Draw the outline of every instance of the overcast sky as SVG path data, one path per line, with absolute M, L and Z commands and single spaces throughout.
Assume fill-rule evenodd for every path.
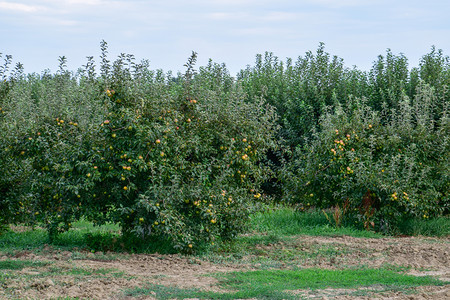
M 152 69 L 162 68 L 166 71 L 184 71 L 183 65 L 193 50 L 199 53 L 198 65 L 205 65 L 209 58 L 218 63 L 225 63 L 233 76 L 242 68 L 254 63 L 256 54 L 271 51 L 283 61 L 287 56 L 295 59 L 310 50 L 315 51 L 320 41 L 324 42 L 326 51 L 343 58 L 347 66 L 368 70 L 379 54 L 384 54 L 389 47 L 395 54 L 404 53 L 408 58 L 411 66 L 416 66 L 421 56 L 429 52 L 432 45 L 444 50 L 445 55 L 450 55 L 450 0 L 277 0 L 273 1 L 259 0 L 113 0 L 0 0 L 0 53 L 13 55 L 14 63 L 19 62 L 24 64 L 26 72 L 56 71 L 59 55 L 68 57 L 68 69 L 74 70 L 86 63 L 86 56 L 93 56 L 99 62 L 100 49 L 99 45 L 102 38 L 108 43 L 111 61 L 121 53 L 134 54 L 138 60 L 148 59 Z

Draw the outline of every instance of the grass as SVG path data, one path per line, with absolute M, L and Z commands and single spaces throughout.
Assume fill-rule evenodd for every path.
M 124 273 L 117 270 L 117 269 L 106 268 L 95 269 L 91 269 L 79 268 L 75 267 L 64 270 L 60 268 L 50 268 L 50 272 L 48 273 L 60 275 L 81 276 L 94 276 L 98 275 L 100 276 L 109 275 L 120 276 L 124 275 Z
M 297 212 L 289 208 L 281 208 L 268 212 L 251 215 L 250 234 L 239 237 L 232 245 L 223 245 L 219 252 L 228 247 L 231 251 L 235 251 L 240 248 L 247 248 L 253 245 L 283 242 L 288 241 L 291 236 L 305 235 L 320 236 L 349 236 L 365 238 L 381 238 L 382 234 L 359 229 L 353 226 L 346 226 L 336 227 L 332 225 L 321 211 Z M 52 246 L 62 250 L 76 251 L 80 249 L 84 249 L 93 251 L 114 252 L 164 253 L 168 254 L 175 253 L 169 240 L 150 239 L 143 242 L 132 237 L 123 237 L 119 235 L 120 229 L 117 224 L 105 224 L 101 226 L 95 226 L 90 222 L 81 220 L 76 222 L 71 230 L 61 234 L 53 241 Z M 49 242 L 46 231 L 40 227 L 33 230 L 9 231 L 0 235 L 0 252 L 8 254 L 24 250 L 38 251 L 46 247 Z M 450 235 L 450 217 L 441 217 L 430 220 L 405 220 L 400 226 L 402 233 L 410 235 L 445 236 Z
M 338 262 L 340 257 L 357 251 L 361 252 L 363 250 L 337 243 L 309 243 L 302 241 L 302 237 L 278 236 L 256 236 L 239 237 L 237 241 L 231 244 L 225 244 L 219 248 L 201 255 L 205 259 L 217 263 L 222 263 L 242 265 L 244 263 L 249 264 L 254 268 L 258 268 L 263 269 L 281 267 L 293 267 L 306 264 L 313 265 L 322 261 L 333 261 Z M 346 263 L 342 260 L 341 265 Z
M 289 270 L 261 270 L 246 272 L 234 272 L 218 276 L 223 276 L 220 285 L 228 289 L 243 290 L 263 290 L 268 288 L 272 290 L 320 289 L 327 288 L 347 288 L 368 287 L 374 285 L 395 286 L 410 287 L 424 285 L 443 285 L 446 283 L 430 277 L 417 277 L 398 273 L 394 270 L 381 268 L 382 269 L 371 269 L 367 268 L 355 269 L 332 270 L 312 268 L 311 269 Z
M 314 211 L 300 213 L 288 208 L 281 208 L 269 212 L 254 214 L 251 219 L 251 230 L 249 234 L 242 235 L 232 242 L 220 244 L 216 249 L 201 254 L 203 258 L 219 263 L 231 263 L 242 264 L 242 259 L 245 258 L 245 262 L 262 269 L 282 266 L 294 266 L 308 262 L 312 263 L 324 259 L 328 260 L 355 250 L 353 249 L 332 243 L 308 245 L 302 243 L 300 235 L 321 236 L 350 236 L 362 238 L 382 238 L 382 234 L 358 229 L 349 226 L 337 227 L 331 225 L 322 212 Z
M 251 229 L 259 233 L 264 232 L 279 236 L 300 235 L 327 236 L 339 236 L 346 235 L 355 237 L 374 238 L 382 237 L 383 235 L 369 231 L 361 230 L 351 226 L 334 227 L 330 224 L 323 212 L 313 210 L 306 212 L 297 212 L 289 208 L 282 208 L 269 212 L 271 213 L 258 213 L 252 216 L 251 221 L 252 226 Z
M 0 251 L 8 253 L 9 252 L 19 250 L 38 250 L 44 247 L 49 243 L 48 234 L 43 228 L 30 228 L 27 230 L 22 230 L 18 231 L 10 230 L 0 235 Z M 95 226 L 90 222 L 82 220 L 75 223 L 73 229 L 58 235 L 52 244 L 62 250 L 72 250 L 76 248 L 87 248 L 86 235 L 93 233 L 113 234 L 114 232 L 118 233 L 119 227 L 114 224 L 107 224 L 100 226 Z
M 47 234 L 44 230 L 36 229 L 31 231 L 19 232 L 10 231 L 3 233 L 0 237 L 0 251 L 6 253 L 16 250 L 27 250 L 34 249 L 42 247 L 47 239 Z
M 16 260 L 6 259 L 8 260 L 4 260 L 0 261 L 0 270 L 20 270 L 24 268 L 31 267 L 40 267 L 45 266 L 49 264 L 48 262 L 44 262 L 28 260 Z
M 427 220 L 419 219 L 411 219 L 405 220 L 400 224 L 399 229 L 402 234 L 416 236 L 420 235 L 427 236 L 445 237 L 450 235 L 450 217 L 448 216 L 446 217 L 440 217 Z
M 105 275 L 112 274 L 116 276 L 123 275 L 124 273 L 119 271 L 116 269 L 107 268 L 93 269 L 75 268 L 77 267 L 66 269 L 61 269 L 61 267 L 50 267 L 44 274 L 73 275 L 89 276 L 96 275 Z M 51 264 L 51 262 L 44 262 L 32 260 L 23 260 L 8 259 L 0 261 L 0 271 L 9 270 L 11 271 L 16 270 L 20 270 L 32 267 L 36 269 L 47 266 Z
M 345 289 L 335 292 L 349 295 L 363 295 L 385 291 L 408 291 L 419 285 L 437 285 L 449 284 L 429 277 L 416 277 L 404 274 L 406 269 L 394 266 L 386 266 L 376 269 L 350 266 L 341 258 L 355 251 L 367 251 L 370 257 L 370 249 L 362 249 L 339 243 L 309 243 L 301 236 L 352 236 L 358 238 L 379 238 L 384 236 L 378 233 L 358 229 L 347 224 L 340 227 L 333 226 L 321 211 L 297 212 L 287 208 L 279 208 L 264 213 L 252 214 L 249 233 L 239 236 L 233 243 L 221 243 L 197 256 L 217 263 L 248 264 L 254 271 L 226 273 L 211 275 L 218 279 L 218 287 L 224 292 L 216 292 L 149 284 L 143 287 L 125 291 L 125 295 L 139 297 L 147 295 L 161 299 L 182 299 L 186 298 L 219 299 L 253 298 L 262 299 L 297 299 L 302 297 L 299 292 L 320 290 L 325 288 L 336 289 Z M 126 250 L 124 244 L 135 244 L 131 252 L 154 253 L 171 253 L 170 243 L 166 241 L 147 241 L 146 245 L 129 237 L 121 238 L 120 229 L 115 223 L 96 226 L 83 220 L 75 223 L 73 229 L 58 236 L 52 245 L 48 245 L 47 233 L 41 228 L 30 230 L 13 230 L 0 235 L 0 253 L 8 255 L 23 251 L 33 251 L 38 254 L 50 251 L 71 251 L 71 259 L 92 259 L 109 261 L 124 257 L 119 253 Z M 30 280 L 37 277 L 69 276 L 78 280 L 94 277 L 110 278 L 115 277 L 128 278 L 126 274 L 115 269 L 99 269 L 95 270 L 72 267 L 63 269 L 52 267 L 46 267 L 47 263 L 28 260 L 5 259 L 0 262 L 0 285 L 13 280 Z M 428 221 L 409 220 L 404 226 L 409 226 L 409 233 L 444 236 L 448 233 L 449 219 L 444 217 Z M 300 265 L 314 266 L 321 261 L 333 261 L 334 270 L 314 268 L 299 269 Z M 35 275 L 22 274 L 18 271 L 28 267 L 32 267 L 42 271 Z
M 8 279 L 19 277 L 13 272 L 22 270 L 22 269 L 31 267 L 36 268 L 43 267 L 48 265 L 52 263 L 48 262 L 44 262 L 31 260 L 19 260 L 7 259 L 5 260 L 1 260 L 0 263 L 0 287 L 5 284 Z
M 72 251 L 77 256 L 83 256 L 78 250 L 88 250 L 92 252 L 115 253 L 127 252 L 130 253 L 155 253 L 172 254 L 176 252 L 169 241 L 155 238 L 151 238 L 144 240 L 131 236 L 121 236 L 119 225 L 109 223 L 99 226 L 95 226 L 90 222 L 83 220 L 74 222 L 72 229 L 66 232 L 59 234 L 51 243 L 52 248 L 60 250 Z M 38 253 L 41 251 L 46 251 L 50 243 L 47 232 L 42 228 L 21 228 L 21 230 L 10 230 L 0 234 L 0 252 L 12 255 L 18 251 L 33 251 Z M 104 256 L 104 260 L 111 260 Z
M 183 289 L 158 285 L 150 285 L 144 288 L 137 288 L 125 292 L 126 296 L 134 296 L 151 295 L 159 299 L 179 299 L 190 298 L 213 299 L 245 299 L 249 298 L 266 299 L 299 299 L 292 291 L 303 290 L 315 290 L 327 288 L 336 289 L 357 289 L 375 287 L 384 290 L 392 289 L 401 290 L 424 285 L 440 285 L 449 284 L 430 277 L 417 277 L 403 274 L 391 269 L 374 269 L 364 268 L 358 269 L 328 270 L 312 268 L 313 269 L 287 270 L 263 270 L 244 272 L 235 272 L 215 275 L 219 280 L 219 287 L 230 292 L 219 293 L 215 292 L 206 292 L 195 289 Z

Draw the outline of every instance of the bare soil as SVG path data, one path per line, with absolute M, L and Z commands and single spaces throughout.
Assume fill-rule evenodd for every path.
M 255 269 L 256 265 L 249 263 L 249 257 L 244 257 L 240 262 L 228 263 L 215 263 L 195 257 L 176 255 L 112 254 L 102 255 L 86 252 L 76 252 L 60 251 L 50 247 L 38 253 L 25 251 L 7 255 L 0 253 L 0 260 L 14 259 L 50 262 L 46 266 L 30 267 L 19 270 L 4 270 L 8 273 L 15 275 L 0 284 L 0 299 L 55 299 L 59 297 L 77 297 L 81 299 L 157 299 L 150 295 L 136 298 L 126 297 L 123 291 L 129 289 L 145 286 L 150 283 L 183 288 L 198 288 L 204 290 L 220 291 L 216 279 L 205 275 L 213 273 Z M 410 267 L 409 274 L 417 276 L 431 276 L 450 282 L 450 238 L 432 238 L 418 237 L 373 239 L 346 237 L 321 237 L 299 236 L 293 241 L 302 252 L 315 251 L 317 246 L 330 245 L 336 248 L 338 255 L 316 258 L 312 260 L 302 260 L 298 266 L 302 267 L 339 268 L 353 266 L 377 267 L 391 265 Z M 375 287 L 357 290 L 327 289 L 317 291 L 305 290 L 294 291 L 300 298 L 323 299 L 450 299 L 450 285 L 419 287 L 407 293 L 403 291 L 384 291 L 382 287 Z M 284 243 L 260 246 L 274 252 L 283 251 Z

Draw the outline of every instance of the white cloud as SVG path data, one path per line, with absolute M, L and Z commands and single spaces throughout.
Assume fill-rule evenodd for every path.
M 376 1 L 368 0 L 309 0 L 306 2 L 311 2 L 309 3 L 319 5 L 326 6 L 332 8 L 349 7 L 353 7 L 364 6 L 374 4 L 382 4 L 379 2 L 385 2 L 383 1 L 378 1 L 378 3 L 373 3 Z
M 202 1 L 200 2 L 205 2 L 209 5 L 219 5 L 230 6 L 228 5 L 243 6 L 253 4 L 260 4 L 263 2 L 267 2 L 269 1 L 255 0 L 209 0 L 206 1 Z
M 249 15 L 246 13 L 240 12 L 236 13 L 220 12 L 213 12 L 215 13 L 210 13 L 206 15 L 208 19 L 223 21 L 236 20 L 240 19 L 249 18 Z
M 282 37 L 284 38 L 292 36 L 293 31 L 291 29 L 281 28 L 275 28 L 271 26 L 257 26 L 259 27 L 255 27 L 241 28 L 233 30 L 233 34 L 240 36 L 249 36 L 253 37 L 260 36 L 273 36 Z
M 100 5 L 105 4 L 105 2 L 101 0 L 69 0 L 65 1 L 59 1 L 62 2 L 67 2 L 67 4 L 80 5 Z
M 53 63 L 59 53 L 72 55 L 69 60 L 75 60 L 78 54 L 81 60 L 73 65 L 85 64 L 84 55 L 94 54 L 99 41 L 103 38 L 110 43 L 111 57 L 115 56 L 112 52 L 130 52 L 145 58 L 152 58 L 164 69 L 181 68 L 191 49 L 198 50 L 202 57 L 215 57 L 229 65 L 242 66 L 251 62 L 254 54 L 269 50 L 281 57 L 294 57 L 316 47 L 319 41 L 324 41 L 332 53 L 352 59 L 351 64 L 360 64 L 365 61 L 370 62 L 387 48 L 405 52 L 426 45 L 434 44 L 438 47 L 449 47 L 448 39 L 442 38 L 448 35 L 449 21 L 445 14 L 450 7 L 450 0 L 432 0 L 428 3 L 421 0 L 396 1 L 380 0 L 210 0 L 151 0 L 0 0 L 0 34 L 3 38 L 2 47 L 14 54 L 31 47 L 23 45 L 33 39 L 33 51 L 29 52 L 31 64 L 42 63 L 42 67 L 35 67 L 38 71 L 44 69 L 44 57 Z M 38 60 L 36 53 L 41 53 Z M 419 30 L 430 31 L 425 33 Z
M 70 5 L 101 5 L 109 3 L 103 0 L 40 0 L 40 2 L 43 2 L 48 4 L 49 5 L 65 6 Z M 112 2 L 116 2 L 114 1 L 109 1 Z
M 27 13 L 34 12 L 38 11 L 43 10 L 43 7 L 34 5 L 30 5 L 21 3 L 10 3 L 12 2 L 1 1 L 0 4 L 0 9 L 2 9 L 19 12 L 23 12 Z
M 323 14 L 319 15 L 316 13 L 291 12 L 277 11 L 271 11 L 258 13 L 254 11 L 252 13 L 242 12 L 218 12 L 210 13 L 206 14 L 206 18 L 217 21 L 242 21 L 247 23 L 264 22 L 293 22 L 291 21 L 305 22 L 305 20 L 312 22 Z M 329 15 L 328 13 L 324 13 L 324 14 Z M 324 22 L 322 19 L 320 22 Z
M 54 30 L 59 30 L 58 27 L 72 27 L 84 24 L 84 29 L 90 27 L 86 24 L 98 24 L 102 18 L 106 13 L 113 14 L 123 13 L 126 15 L 125 11 L 129 11 L 136 10 L 136 7 L 132 5 L 133 1 L 123 1 L 113 0 L 109 1 L 103 0 L 26 0 L 14 1 L 17 3 L 12 3 L 12 1 L 4 1 L 0 0 L 0 15 L 4 14 L 14 21 L 9 24 L 15 22 L 17 26 L 25 26 L 37 28 L 48 27 L 54 27 Z M 14 17 L 11 12 L 15 12 Z
M 271 12 L 264 17 L 265 20 L 268 21 L 287 21 L 294 20 L 300 17 L 298 13 L 285 12 L 277 11 L 274 12 Z

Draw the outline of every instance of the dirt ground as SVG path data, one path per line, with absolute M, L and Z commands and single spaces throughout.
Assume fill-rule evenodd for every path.
M 248 263 L 249 259 L 245 257 L 239 262 L 215 263 L 197 258 L 178 255 L 148 255 L 138 254 L 105 256 L 86 252 L 82 253 L 55 250 L 50 247 L 38 254 L 25 251 L 9 255 L 0 254 L 0 260 L 13 259 L 42 261 L 52 263 L 38 267 L 28 267 L 18 271 L 7 271 L 11 273 L 23 275 L 8 279 L 0 288 L 0 299 L 55 299 L 59 297 L 77 297 L 83 299 L 157 299 L 150 296 L 134 298 L 124 296 L 123 290 L 146 286 L 148 283 L 185 288 L 198 288 L 204 290 L 220 291 L 215 278 L 203 275 L 212 273 L 254 269 L 255 265 Z M 409 273 L 416 276 L 433 276 L 442 280 L 450 281 L 450 238 L 430 238 L 418 237 L 374 239 L 345 237 L 321 237 L 299 236 L 294 241 L 302 251 L 314 251 L 318 245 L 332 245 L 338 249 L 345 249 L 339 256 L 325 257 L 309 261 L 305 259 L 299 267 L 316 267 L 333 269 L 343 267 L 364 265 L 370 267 L 377 267 L 389 264 L 410 267 Z M 384 292 L 374 287 L 362 296 L 354 296 L 348 290 L 334 289 L 326 289 L 317 291 L 305 290 L 294 291 L 300 298 L 331 299 L 450 299 L 450 285 L 418 287 L 413 294 L 389 291 Z M 272 251 L 283 251 L 283 243 L 272 245 L 260 245 Z

